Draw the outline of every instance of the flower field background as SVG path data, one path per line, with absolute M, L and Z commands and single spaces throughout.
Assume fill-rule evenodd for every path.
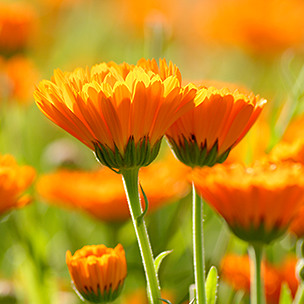
M 145 274 L 132 223 L 121 175 L 100 164 L 91 150 L 101 151 L 104 146 L 85 142 L 81 132 L 70 132 L 59 117 L 55 123 L 64 128 L 66 132 L 47 119 L 38 108 L 52 120 L 53 107 L 44 100 L 56 96 L 56 87 L 48 91 L 49 82 L 39 83 L 44 79 L 51 79 L 59 87 L 67 75 L 60 72 L 89 67 L 104 62 L 126 63 L 148 70 L 153 64 L 140 58 L 164 58 L 178 67 L 182 76 L 174 69 L 154 80 L 167 89 L 165 79 L 171 76 L 182 80 L 178 87 L 192 83 L 203 90 L 197 98 L 202 105 L 200 116 L 191 115 L 170 126 L 166 139 L 155 135 L 155 146 L 162 141 L 159 154 L 153 162 L 139 170 L 139 180 L 149 204 L 145 219 L 154 255 L 171 250 L 158 269 L 162 297 L 175 304 L 189 303 L 191 286 L 194 282 L 193 261 L 191 171 L 196 166 L 213 166 L 202 172 L 195 172 L 193 178 L 199 193 L 211 203 L 204 205 L 205 271 L 216 265 L 219 277 L 217 304 L 250 303 L 250 263 L 247 252 L 247 239 L 269 243 L 265 248 L 262 266 L 267 304 L 288 304 L 295 297 L 300 281 L 301 240 L 304 235 L 304 206 L 300 199 L 304 183 L 299 166 L 304 163 L 304 105 L 304 2 L 300 0 L 230 0 L 200 1 L 196 0 L 160 1 L 117 0 L 109 1 L 87 0 L 0 0 L 0 268 L 0 303 L 41 304 L 77 304 L 83 302 L 74 291 L 66 260 L 66 251 L 73 253 L 86 245 L 102 244 L 113 249 L 119 244 L 124 248 L 127 266 L 127 274 L 121 294 L 113 303 L 118 304 L 147 303 Z M 208 150 L 207 157 L 187 160 L 180 135 L 191 121 L 199 124 L 203 120 L 210 125 L 208 139 L 214 135 L 217 142 L 211 145 L 203 138 L 200 144 Z M 244 107 L 242 125 L 245 130 L 233 138 L 222 122 L 219 110 L 214 105 L 220 99 L 222 103 L 241 100 L 253 106 L 251 110 Z M 273 163 L 278 169 L 274 175 L 261 165 L 252 179 L 256 188 L 250 188 L 240 166 L 254 166 L 255 161 Z M 190 85 L 179 92 L 186 108 L 194 89 Z M 237 163 L 235 169 L 224 169 L 213 164 L 223 161 L 227 165 Z M 176 112 L 164 112 L 163 121 L 169 123 Z M 268 205 L 269 189 L 277 194 L 273 205 Z M 266 229 L 268 234 L 251 236 L 252 229 Z M 146 113 L 139 130 L 148 124 L 150 113 Z M 213 190 L 222 200 L 219 206 L 214 200 Z M 128 73 L 140 74 L 133 66 Z M 281 287 L 286 298 L 280 302 Z M 233 198 L 236 190 L 240 202 Z M 247 195 L 248 207 L 242 200 Z M 101 163 L 103 159 L 95 152 Z

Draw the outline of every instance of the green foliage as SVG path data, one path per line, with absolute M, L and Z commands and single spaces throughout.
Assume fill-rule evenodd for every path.
M 218 279 L 218 275 L 217 268 L 214 266 L 212 266 L 209 271 L 206 282 L 206 290 L 207 304 L 214 304 L 216 303 L 217 295 Z

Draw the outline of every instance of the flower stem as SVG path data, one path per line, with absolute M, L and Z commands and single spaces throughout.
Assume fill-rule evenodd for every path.
M 133 168 L 131 169 L 126 169 L 121 171 L 123 178 L 125 190 L 127 196 L 129 208 L 138 243 L 141 255 L 146 277 L 147 282 L 149 303 L 154 304 L 161 303 L 160 287 L 158 280 L 157 273 L 154 266 L 154 261 L 153 254 L 148 235 L 144 219 L 143 218 L 139 219 L 139 218 L 142 213 L 142 209 L 138 189 L 138 168 Z
M 201 197 L 197 193 L 194 184 L 193 185 L 193 244 L 194 266 L 195 281 L 196 291 L 196 304 L 206 304 L 205 276 L 205 272 L 204 249 L 204 245 L 203 222 L 203 203 Z
M 266 304 L 265 299 L 264 286 L 262 277 L 261 272 L 261 267 L 263 252 L 263 245 L 261 244 L 250 244 L 249 249 L 249 253 L 251 264 L 251 278 L 250 299 L 251 299 L 250 303 L 253 304 Z

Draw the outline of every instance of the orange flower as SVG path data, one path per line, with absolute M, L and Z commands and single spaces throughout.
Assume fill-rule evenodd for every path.
M 304 201 L 304 168 L 299 164 L 282 163 L 277 165 L 271 164 L 257 164 L 249 168 L 237 164 L 228 166 L 221 165 L 217 165 L 212 168 L 196 169 L 193 175 L 193 180 L 198 191 L 202 196 L 226 221 L 233 232 L 242 239 L 251 242 L 268 243 L 275 239 L 285 232 L 291 221 L 296 215 Z
M 24 48 L 28 43 L 32 37 L 33 32 L 35 31 L 37 18 L 36 13 L 32 7 L 25 3 L 20 3 L 0 2 L 0 50 L 7 52 L 13 52 L 20 49 Z
M 282 1 L 278 0 L 270 0 L 266 2 L 262 0 L 218 0 L 209 5 L 207 9 L 205 2 L 201 7 L 197 9 L 197 27 L 203 37 L 213 41 L 239 46 L 250 52 L 265 54 L 271 54 L 277 52 L 281 52 L 290 47 L 296 47 L 303 43 L 304 33 L 303 21 L 304 7 L 303 1 L 299 0 Z
M 125 304 L 147 304 L 149 303 L 148 300 L 146 293 L 147 292 L 143 289 L 139 289 L 134 292 L 129 294 L 123 302 Z M 172 303 L 176 302 L 175 301 L 175 298 L 171 291 L 163 290 L 162 293 L 162 298 L 168 300 Z
M 304 217 L 304 206 L 302 206 L 295 217 L 292 221 L 289 228 L 289 231 L 295 234 L 298 238 L 302 238 L 304 235 L 304 227 L 303 223 Z
M 202 88 L 198 91 L 195 100 L 197 106 L 181 117 L 170 127 L 166 133 L 168 140 L 178 159 L 191 167 L 200 166 L 211 166 L 218 162 L 223 162 L 227 157 L 230 151 L 246 134 L 257 118 L 266 102 L 266 101 L 253 95 L 246 95 L 242 94 L 238 91 L 231 92 L 227 89 L 219 90 L 212 87 L 208 88 Z
M 120 176 L 105 168 L 103 168 L 97 171 L 91 172 L 60 170 L 55 173 L 41 176 L 36 185 L 37 190 L 40 195 L 49 202 L 67 206 L 71 208 L 78 208 L 87 212 L 98 219 L 106 221 L 116 221 L 127 220 L 130 216 L 128 206 Z M 177 161 L 171 159 L 166 161 L 159 161 L 146 168 L 142 168 L 139 173 L 140 182 L 144 189 L 149 201 L 149 212 L 182 197 L 188 192 L 189 186 L 184 177 L 187 173 L 187 169 Z
M 283 141 L 276 145 L 273 149 L 269 155 L 269 159 L 274 162 L 283 161 L 300 162 L 298 163 L 304 164 L 304 138 L 300 138 L 292 142 L 287 142 Z
M 268 304 L 278 304 L 279 302 L 281 287 L 284 282 L 286 282 L 291 291 L 293 298 L 299 284 L 295 276 L 296 263 L 297 259 L 293 257 L 289 257 L 284 260 L 282 267 L 277 267 L 268 263 L 263 263 L 262 266 L 263 278 L 264 276 L 265 293 Z M 238 256 L 233 254 L 229 254 L 224 257 L 221 263 L 221 278 L 229 284 L 236 290 L 245 290 L 249 295 L 250 289 L 250 262 L 248 256 Z
M 98 303 L 109 302 L 115 300 L 121 292 L 125 278 L 127 274 L 127 267 L 124 249 L 119 243 L 114 249 L 101 245 L 84 246 L 83 248 L 78 250 L 72 255 L 70 251 L 67 251 L 66 256 L 66 261 L 72 280 L 80 294 L 86 299 L 92 302 Z
M 34 89 L 34 84 L 38 78 L 38 74 L 37 70 L 32 62 L 28 58 L 20 56 L 15 56 L 6 61 L 1 57 L 0 58 L 0 97 L 2 100 L 7 97 L 10 99 L 15 99 L 21 103 L 26 103 L 32 100 L 32 96 Z
M 31 198 L 29 195 L 22 195 L 23 192 L 30 186 L 33 181 L 35 176 L 35 172 L 33 168 L 28 166 L 18 166 L 18 165 L 12 155 L 2 155 L 0 158 L 0 214 L 2 214 L 13 208 L 20 208 L 26 205 L 30 202 Z
M 98 158 L 103 164 L 111 168 L 135 167 L 146 166 L 155 158 L 158 152 L 161 139 L 165 132 L 180 116 L 193 107 L 193 100 L 196 90 L 190 86 L 181 87 L 178 69 L 170 63 L 169 66 L 162 60 L 157 74 L 148 67 L 156 65 L 142 59 L 136 67 L 125 63 L 118 65 L 114 63 L 103 63 L 94 66 L 90 69 L 77 69 L 71 73 L 63 73 L 59 69 L 55 71 L 52 81 L 42 80 L 34 93 L 37 105 L 44 114 L 55 123 L 77 138 L 91 149 L 95 151 Z

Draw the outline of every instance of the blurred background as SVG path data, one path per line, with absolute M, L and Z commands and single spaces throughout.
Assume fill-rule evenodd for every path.
M 19 164 L 32 166 L 36 171 L 36 180 L 28 191 L 33 197 L 32 203 L 26 207 L 3 214 L 0 221 L 0 303 L 60 304 L 74 304 L 82 302 L 73 291 L 65 261 L 66 250 L 74 251 L 87 244 L 102 244 L 112 247 L 121 242 L 126 251 L 128 274 L 122 295 L 114 303 L 145 303 L 145 279 L 133 228 L 129 218 L 120 177 L 99 165 L 89 149 L 50 122 L 36 107 L 32 94 L 35 86 L 41 79 L 50 79 L 55 68 L 65 71 L 109 61 L 135 63 L 141 58 L 165 58 L 172 61 L 180 68 L 184 82 L 194 82 L 209 86 L 236 88 L 245 92 L 252 91 L 268 100 L 267 107 L 257 123 L 246 137 L 232 152 L 227 161 L 241 161 L 248 164 L 269 152 L 281 139 L 292 140 L 303 136 L 301 116 L 303 112 L 304 64 L 304 2 L 300 0 L 175 0 L 111 0 L 0 0 L 0 154 L 13 154 Z M 175 303 L 187 303 L 189 286 L 193 283 L 191 225 L 191 187 L 185 179 L 187 169 L 175 160 L 164 139 L 160 154 L 155 163 L 141 171 L 142 184 L 150 201 L 150 211 L 146 219 L 155 256 L 165 250 L 174 250 L 164 261 L 160 269 L 160 281 L 164 291 L 164 297 Z M 222 260 L 226 253 L 246 254 L 246 244 L 232 236 L 220 218 L 207 205 L 205 209 L 206 257 L 207 269 L 214 264 L 221 270 Z M 296 253 L 296 237 L 290 234 L 267 249 L 267 259 L 275 270 L 287 257 Z M 219 298 L 218 303 L 249 303 L 247 290 L 233 288 L 228 280 L 220 279 Z M 277 304 L 277 282 L 272 278 L 270 292 L 275 297 L 268 302 Z M 298 284 L 292 279 L 289 288 L 295 290 Z

